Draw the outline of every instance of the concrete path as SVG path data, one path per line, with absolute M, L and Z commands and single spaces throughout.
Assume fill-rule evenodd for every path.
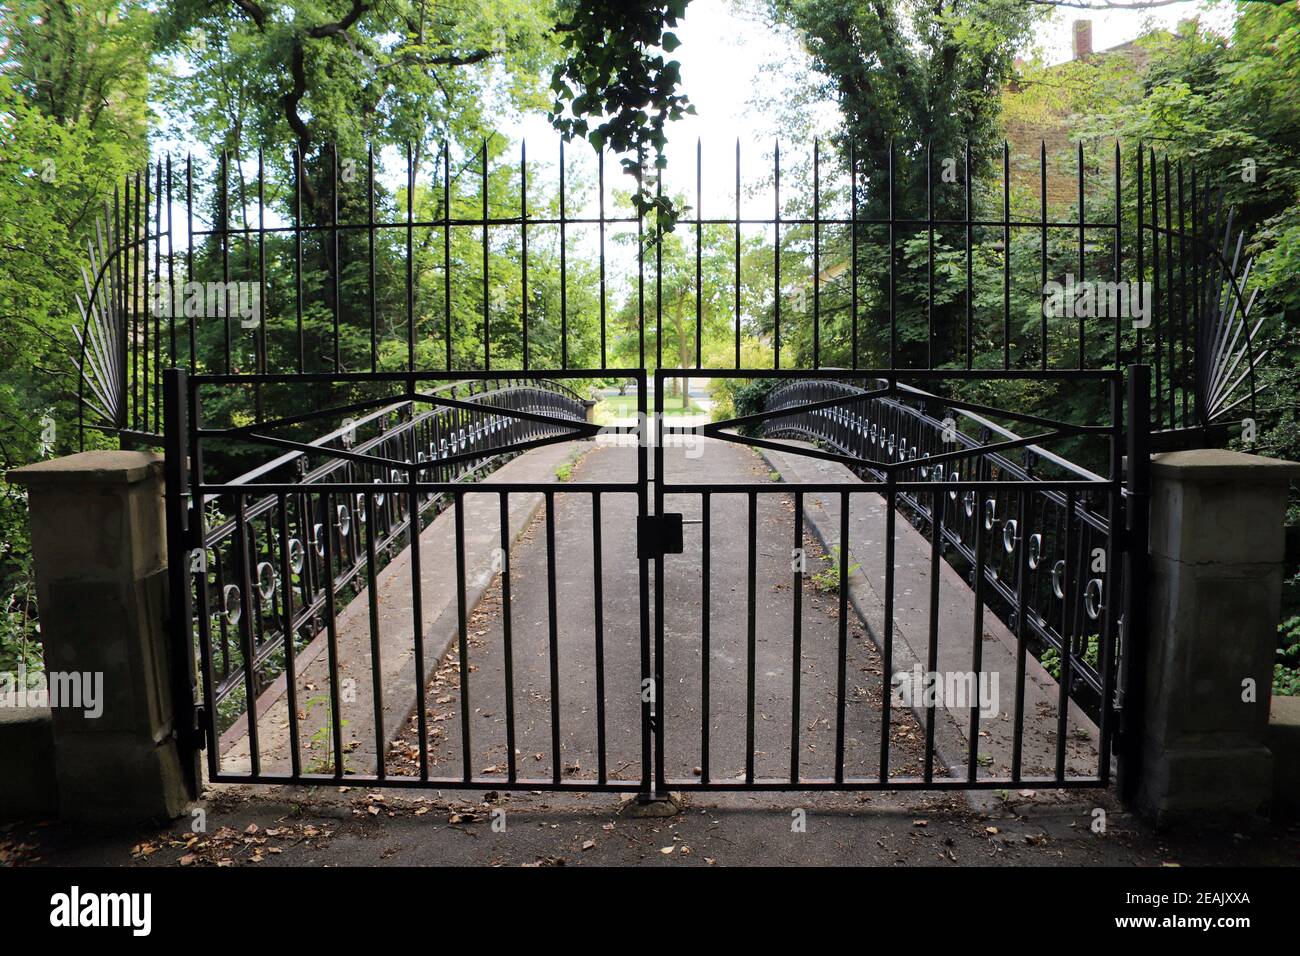
M 471 493 L 465 500 L 469 669 L 468 762 L 465 757 L 451 512 L 441 514 L 422 536 L 428 763 L 431 778 L 505 778 L 509 769 L 508 702 L 515 710 L 515 774 L 524 780 L 638 780 L 641 772 L 641 609 L 633 491 L 592 495 L 583 482 L 633 482 L 637 448 L 624 444 L 564 443 L 517 457 L 488 480 L 550 483 L 554 489 L 554 567 L 549 562 L 547 518 L 540 494 L 511 495 L 510 651 L 512 700 L 507 698 L 505 601 L 500 574 L 498 497 Z M 830 779 L 835 772 L 839 621 L 833 554 L 839 538 L 838 495 L 805 496 L 805 574 L 801 576 L 801 641 L 795 716 L 793 489 L 786 482 L 857 482 L 843 466 L 784 452 L 759 453 L 735 443 L 699 438 L 692 447 L 664 449 L 668 481 L 706 488 L 739 483 L 757 484 L 755 540 L 749 541 L 747 495 L 709 494 L 709 590 L 703 590 L 703 494 L 668 495 L 664 509 L 685 514 L 685 552 L 664 560 L 665 773 L 670 781 L 735 780 L 745 775 L 748 726 L 748 555 L 755 551 L 753 772 L 756 779 Z M 402 776 L 419 774 L 409 548 L 381 572 L 378 589 L 383 735 L 375 735 L 368 592 L 364 592 L 340 614 L 338 623 L 345 773 L 375 773 L 377 747 L 387 746 L 386 773 Z M 883 698 L 889 683 L 883 672 L 884 502 L 877 494 L 860 493 L 850 510 L 850 605 L 846 665 L 844 772 L 849 779 L 878 776 Z M 901 518 L 896 524 L 894 674 L 925 663 L 929 629 L 929 542 Z M 1009 776 L 1015 680 L 1015 637 L 987 610 L 983 630 L 984 670 L 997 676 L 996 714 L 980 719 L 978 775 Z M 333 772 L 328 726 L 328 657 L 323 636 L 300 658 L 298 691 L 302 765 L 309 772 Z M 1056 682 L 1030 657 L 1026 669 L 1024 774 L 1050 776 L 1056 747 Z M 971 669 L 974 595 L 956 571 L 941 562 L 938 671 Z M 924 710 L 909 710 L 895 694 L 890 727 L 890 777 L 921 775 L 924 758 Z M 289 768 L 288 711 L 282 680 L 261 699 L 259 725 L 262 772 L 285 773 Z M 936 714 L 934 776 L 966 776 L 970 710 L 941 706 Z M 1095 774 L 1097 728 L 1072 705 L 1067 742 L 1067 774 Z M 249 766 L 243 722 L 228 731 L 222 768 L 238 774 Z M 558 751 L 552 746 L 552 694 L 558 702 Z M 564 483 L 556 469 L 585 452 Z M 552 678 L 552 575 L 556 672 Z M 797 733 L 798 767 L 790 758 Z
M 598 683 L 604 679 L 606 779 L 635 781 L 640 775 L 640 603 L 635 541 L 636 497 L 629 494 L 601 495 L 601 553 L 594 553 L 593 496 L 581 490 L 583 481 L 629 481 L 635 478 L 635 448 L 598 446 L 576 466 L 566 492 L 557 494 L 554 519 L 560 740 L 559 771 L 564 780 L 592 780 L 600 777 Z M 744 775 L 747 719 L 747 505 L 744 495 L 718 495 L 712 501 L 707 773 L 716 782 Z M 793 602 L 791 496 L 776 487 L 759 496 L 757 519 L 755 715 L 755 778 L 788 778 L 791 770 L 793 648 L 791 641 Z M 511 566 L 511 628 L 517 771 L 521 778 L 550 779 L 558 766 L 551 742 L 550 628 L 545 517 L 539 513 L 516 547 Z M 670 780 L 691 781 L 704 777 L 702 662 L 703 609 L 701 525 L 687 524 L 686 553 L 665 558 L 665 684 L 659 701 L 665 717 L 666 774 Z M 809 574 L 803 581 L 803 639 L 800 663 L 799 772 L 803 779 L 829 778 L 834 770 L 839 599 L 817 591 Z M 470 625 L 470 767 L 475 776 L 497 777 L 508 770 L 503 596 L 497 580 L 477 608 Z M 859 620 L 849 624 L 845 773 L 850 777 L 876 774 L 879 760 L 881 672 L 879 656 Z M 667 475 L 674 481 L 712 484 L 768 481 L 768 472 L 754 452 L 730 443 L 706 440 L 688 456 L 682 449 L 665 449 Z M 463 764 L 458 655 L 454 646 L 429 687 L 435 775 L 460 774 Z M 921 729 L 907 713 L 893 726 L 892 773 L 919 772 Z M 414 721 L 394 749 L 404 757 L 402 772 L 413 773 L 419 760 Z M 605 674 L 596 673 L 596 568 L 600 569 Z M 688 522 L 700 518 L 700 496 L 669 496 L 665 509 L 683 511 Z M 819 546 L 808 537 L 811 571 L 820 567 Z
M 468 794 L 385 792 L 354 788 L 222 789 L 205 799 L 206 830 L 196 834 L 190 815 L 167 826 L 112 832 L 57 823 L 0 827 L 0 865 L 132 867 L 473 866 L 641 866 L 670 867 L 832 865 L 901 867 L 1253 865 L 1294 866 L 1300 861 L 1300 826 L 1279 824 L 1253 830 L 1155 832 L 1095 792 L 1012 794 L 985 811 L 972 811 L 957 794 L 826 794 L 696 795 L 682 814 L 670 819 L 637 819 L 618 814 L 618 799 L 607 795 Z M 1128 891 L 1134 878 L 1099 880 L 1097 885 Z M 804 810 L 805 827 L 793 827 L 794 811 Z M 1097 808 L 1106 808 L 1104 829 L 1098 828 Z
M 416 710 L 412 552 L 408 547 L 377 574 L 378 648 L 384 740 L 390 739 Z M 377 766 L 370 610 L 371 593 L 366 588 L 338 614 L 336 626 L 345 773 L 374 774 Z M 421 532 L 421 597 L 426 677 L 434 671 L 458 632 L 453 509 L 446 509 Z M 329 730 L 329 659 L 325 629 L 298 655 L 296 688 L 302 771 L 309 773 L 333 773 L 335 765 Z M 499 495 L 467 493 L 465 497 L 465 531 L 466 603 L 472 609 L 496 572 L 500 542 Z M 261 773 L 287 775 L 291 768 L 290 721 L 284 675 L 264 691 L 258 702 L 258 738 Z M 557 470 L 591 447 L 589 443 L 567 442 L 542 447 L 512 460 L 486 478 L 485 482 L 555 483 Z M 249 740 L 243 717 L 222 735 L 221 772 L 245 775 L 251 767 Z M 512 494 L 509 499 L 510 538 L 518 537 L 542 505 L 542 494 Z

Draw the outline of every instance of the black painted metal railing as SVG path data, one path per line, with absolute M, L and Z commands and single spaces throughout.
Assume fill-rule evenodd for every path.
M 328 493 L 331 484 L 389 484 L 406 480 L 393 469 L 336 457 L 331 452 L 340 449 L 397 461 L 428 463 L 419 480 L 477 482 L 516 453 L 509 449 L 518 443 L 561 433 L 555 426 L 498 413 L 496 409 L 528 412 L 584 422 L 587 409 L 582 398 L 564 384 L 544 379 L 504 379 L 461 382 L 436 389 L 432 395 L 491 405 L 492 411 L 397 401 L 350 422 L 312 442 L 320 454 L 293 450 L 227 482 L 228 486 L 285 480 L 301 486 L 301 492 L 249 499 L 243 494 L 227 494 L 204 499 L 204 547 L 189 554 L 196 617 L 206 616 L 206 627 L 195 627 L 195 635 L 206 635 L 215 678 L 214 695 L 224 728 L 284 670 L 284 587 L 294 589 L 292 630 L 297 644 L 307 644 L 322 631 L 330 593 L 337 612 L 366 587 L 369 561 L 376 572 L 409 544 L 412 514 L 408 496 L 394 493 Z M 427 493 L 418 499 L 421 528 L 448 504 L 448 494 Z M 374 522 L 373 536 L 356 533 L 369 522 Z M 251 671 L 243 649 L 251 645 Z
M 1071 693 L 1090 710 L 1096 707 L 1103 684 L 1098 655 L 1104 603 L 1110 599 L 1105 583 L 1118 577 L 1104 573 L 1110 550 L 1110 521 L 1106 511 L 1109 485 L 1105 479 L 1038 446 L 1029 446 L 1007 454 L 980 451 L 982 445 L 1018 438 L 1014 433 L 974 413 L 945 407 L 942 398 L 898 383 L 894 397 L 877 397 L 774 419 L 766 425 L 767 437 L 803 439 L 825 444 L 842 453 L 876 461 L 916 462 L 919 478 L 937 482 L 988 481 L 1079 480 L 1099 482 L 1096 493 L 1067 493 L 1046 489 L 1028 494 L 1026 513 L 1019 513 L 1018 491 L 952 490 L 944 497 L 940 519 L 944 557 L 973 584 L 976 565 L 976 522 L 983 523 L 984 601 L 1013 632 L 1018 630 L 1020 612 L 1041 662 L 1058 673 L 1061 648 L 1069 646 Z M 862 393 L 866 387 L 831 381 L 796 380 L 774 390 L 768 398 L 767 412 Z M 901 510 L 917 529 L 932 533 L 931 495 L 898 491 Z M 931 466 L 924 464 L 930 456 L 970 448 L 971 456 Z M 1028 572 L 1018 582 L 1017 569 L 1022 547 Z M 882 471 L 864 467 L 874 480 L 886 480 Z

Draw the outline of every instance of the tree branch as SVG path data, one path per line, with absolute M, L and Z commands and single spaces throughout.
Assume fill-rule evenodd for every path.
M 253 21 L 260 31 L 264 30 L 267 17 L 265 10 L 254 0 L 231 0 L 232 3 L 246 14 Z
M 316 38 L 320 38 L 345 33 L 368 8 L 369 4 L 361 0 L 354 0 L 351 9 L 339 21 L 319 25 L 308 29 L 306 35 Z M 235 0 L 236 3 L 242 0 Z

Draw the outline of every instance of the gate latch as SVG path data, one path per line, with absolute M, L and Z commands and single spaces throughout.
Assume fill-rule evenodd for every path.
M 683 515 L 679 513 L 665 513 L 656 515 L 638 515 L 637 529 L 638 533 L 637 554 L 639 559 L 660 557 L 666 554 L 679 554 L 683 552 Z

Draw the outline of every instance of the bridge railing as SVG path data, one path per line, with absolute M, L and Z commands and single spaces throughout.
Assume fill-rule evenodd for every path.
M 939 517 L 943 555 L 973 586 L 976 572 L 976 524 L 983 524 L 984 602 L 1012 632 L 1019 632 L 1021 616 L 1035 654 L 1056 677 L 1061 673 L 1060 654 L 1069 653 L 1070 691 L 1082 705 L 1094 710 L 1104 685 L 1099 655 L 1105 603 L 1116 598 L 1105 591 L 1118 574 L 1105 574 L 1105 562 L 1111 559 L 1111 521 L 1107 511 L 1111 485 L 1105 478 L 1033 444 L 1004 454 L 982 450 L 983 445 L 1020 438 L 1010 430 L 969 411 L 945 407 L 943 398 L 899 383 L 894 397 L 877 397 L 778 418 L 766 424 L 768 437 L 798 438 L 825 444 L 842 453 L 875 461 L 916 462 L 919 479 L 955 485 L 943 497 Z M 796 380 L 774 390 L 767 400 L 768 411 L 862 393 L 871 383 L 852 385 L 831 381 Z M 1044 480 L 1097 481 L 1097 492 L 1032 491 L 1020 505 L 1022 485 L 1004 491 L 961 489 L 957 482 L 1022 481 Z M 934 519 L 933 495 L 899 490 L 896 500 L 914 527 L 930 535 Z M 970 448 L 970 456 L 931 466 L 924 464 L 932 455 Z M 862 467 L 875 480 L 887 480 L 881 469 Z
M 366 587 L 368 573 L 377 572 L 406 547 L 413 529 L 410 497 L 386 491 L 328 494 L 331 485 L 381 484 L 388 488 L 407 479 L 395 469 L 335 456 L 339 449 L 377 459 L 428 463 L 419 480 L 477 482 L 513 455 L 511 445 L 559 433 L 557 427 L 500 413 L 507 409 L 584 422 L 587 409 L 582 397 L 561 383 L 544 379 L 503 379 L 458 382 L 432 390 L 432 395 L 492 406 L 481 410 L 404 400 L 385 405 L 310 442 L 318 451 L 291 451 L 227 481 L 230 493 L 205 497 L 203 508 L 205 549 L 190 552 L 195 634 L 207 644 L 214 675 L 213 696 L 223 730 L 284 670 L 285 606 L 293 608 L 289 632 L 304 647 L 322 632 L 331 594 L 336 613 Z M 302 491 L 256 497 L 236 493 L 240 486 L 278 481 L 292 483 Z M 418 517 L 422 528 L 447 505 L 446 494 L 426 493 L 418 497 Z M 285 588 L 294 592 L 286 603 Z

